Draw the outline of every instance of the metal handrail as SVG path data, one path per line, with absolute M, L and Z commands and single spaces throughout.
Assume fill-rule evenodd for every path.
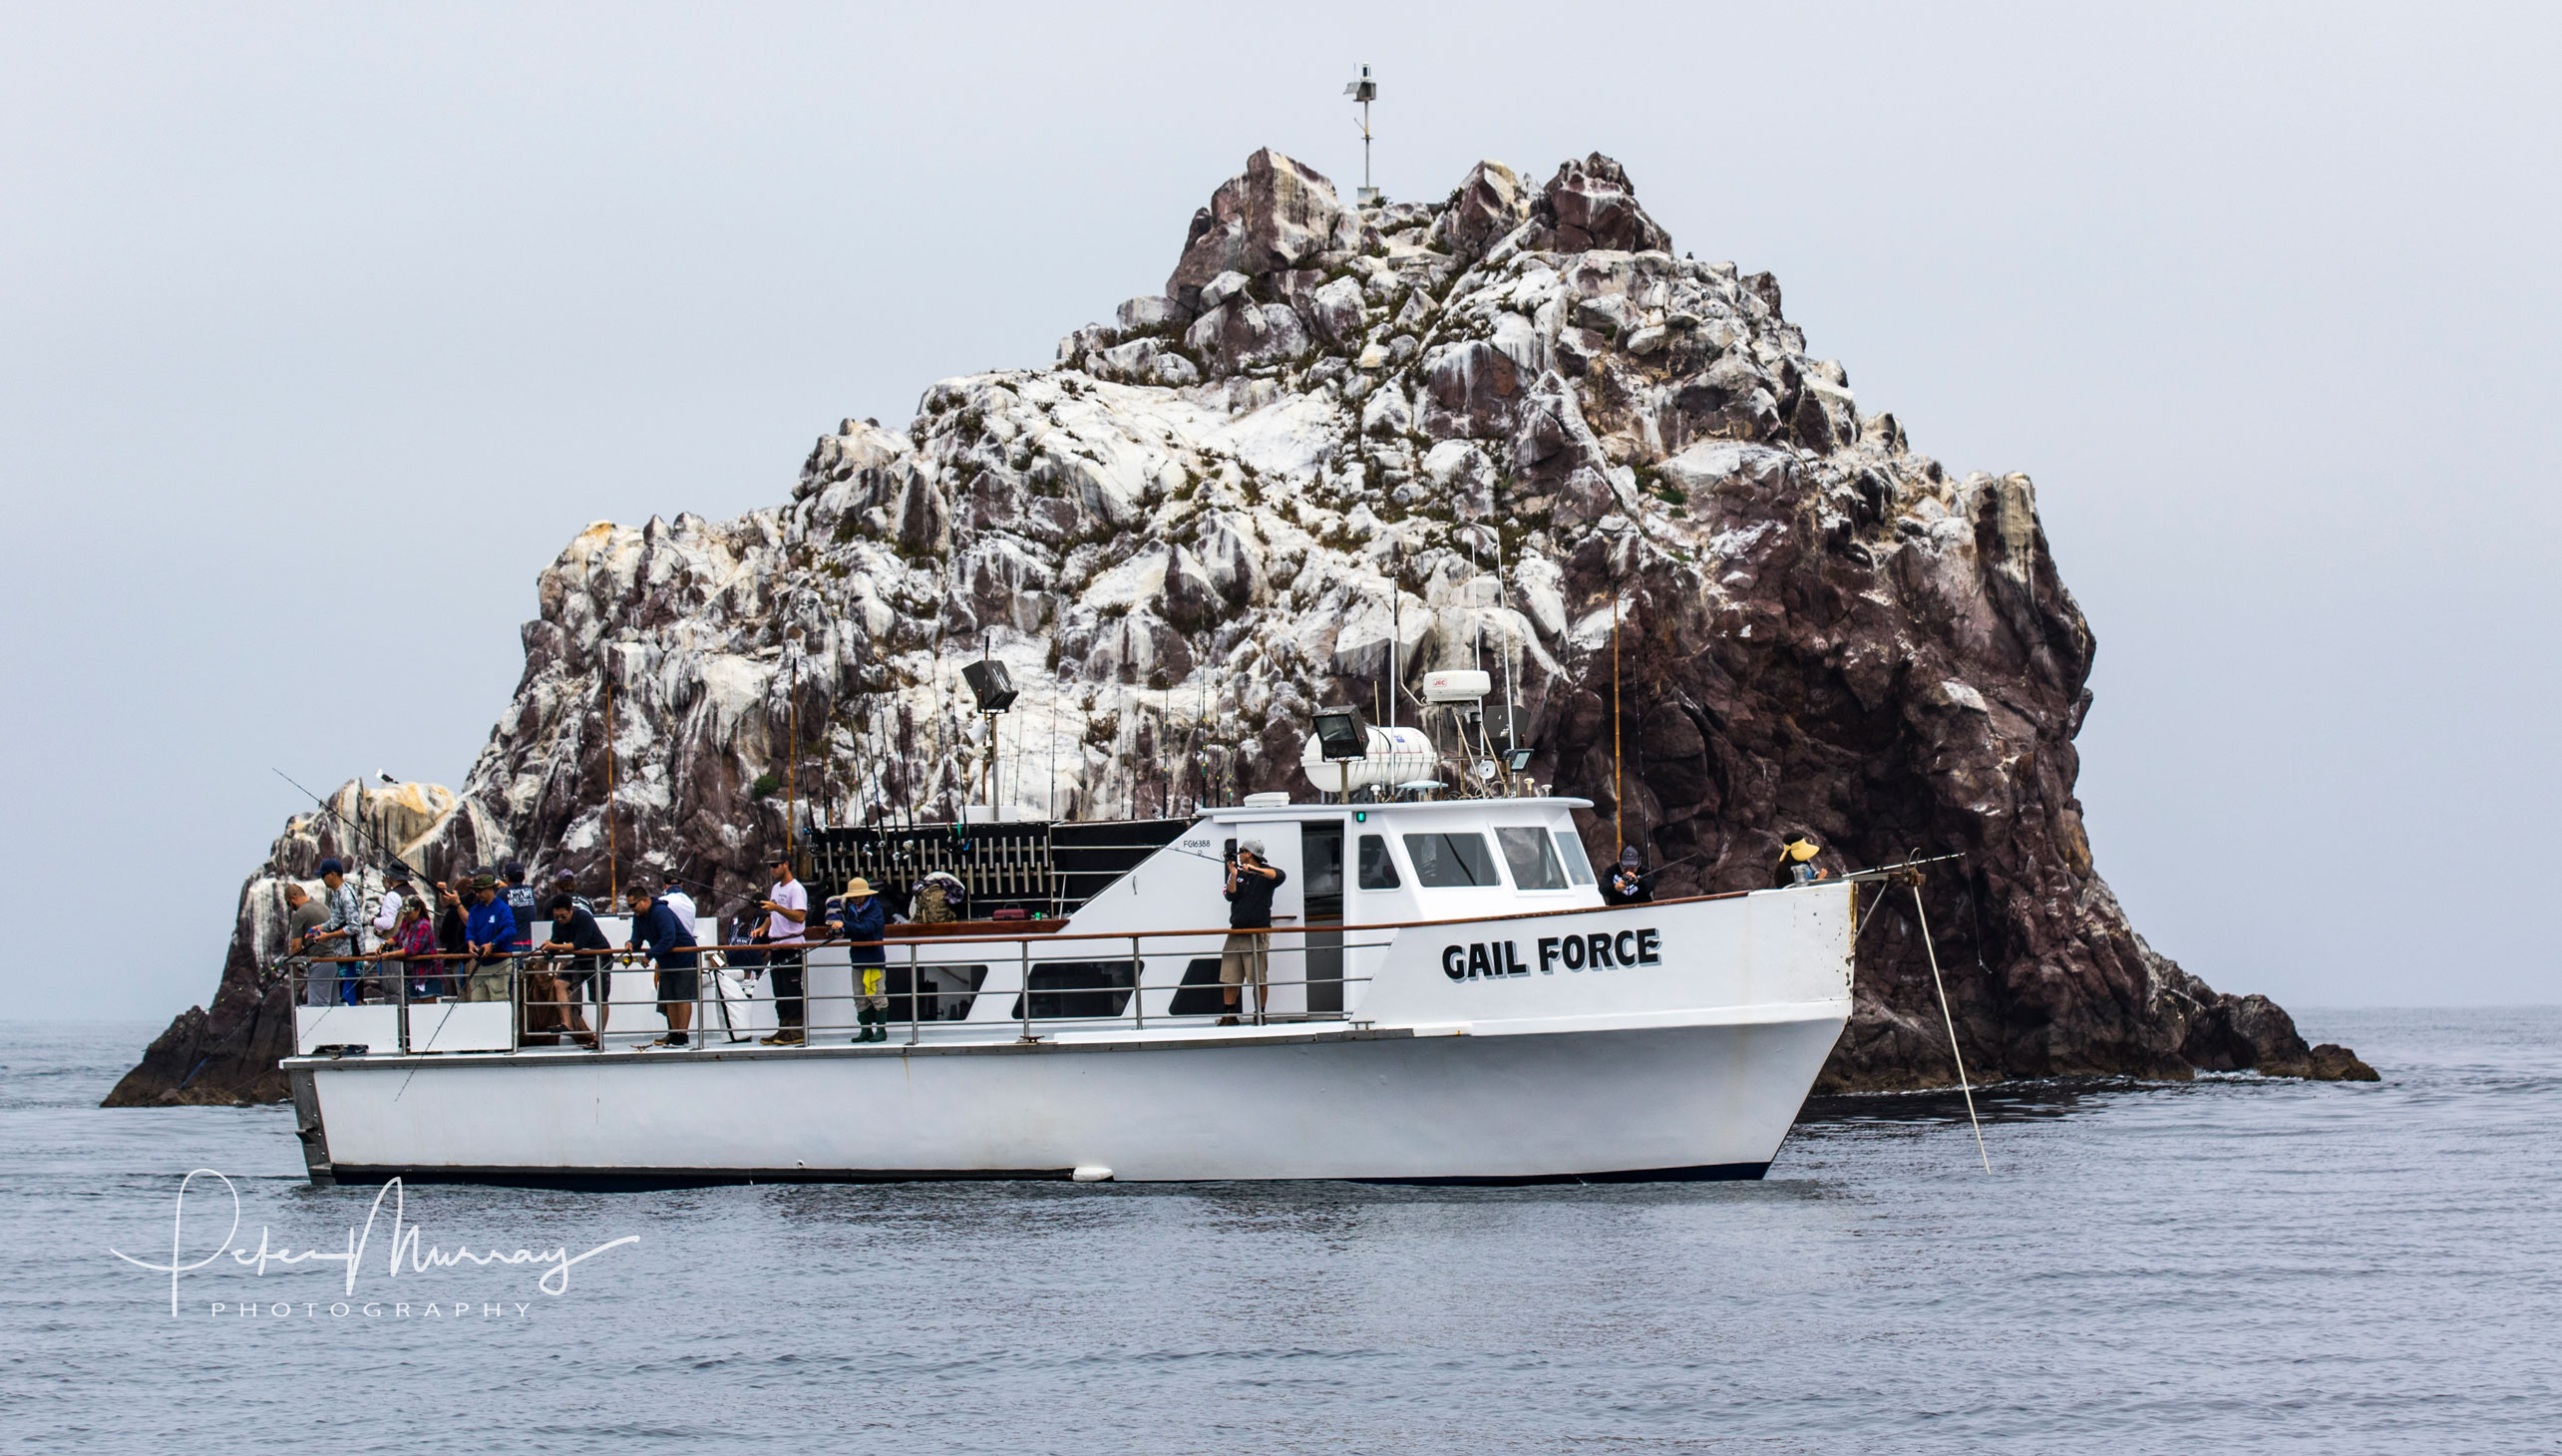
M 1724 901 L 1767 892 L 1756 890 L 1659 899 L 1637 906 L 1583 906 L 1401 921 L 1316 921 L 1297 924 L 1255 927 L 1222 926 L 1142 931 L 1148 937 L 1195 937 L 1245 931 L 1279 934 L 1312 930 L 1338 932 L 1418 928 L 1459 924 L 1474 924 L 1592 913 L 1597 910 L 1634 910 Z M 1131 931 L 1075 931 L 1071 918 L 1045 922 L 1060 925 L 1057 930 L 967 936 L 939 935 L 927 936 L 936 944 L 1011 943 L 1020 940 L 1125 939 Z M 378 951 L 361 955 L 337 956 L 286 955 L 278 958 L 319 962 L 400 958 L 497 958 L 501 955 L 537 956 L 546 953 L 542 944 L 531 950 L 476 957 L 464 952 L 441 952 L 433 956 L 397 957 Z M 921 937 L 887 936 L 879 940 L 824 939 L 782 943 L 781 947 L 880 946 L 907 943 Z M 733 946 L 704 944 L 693 947 L 701 951 L 726 950 Z M 556 955 L 596 955 L 608 952 L 563 950 Z M 1844 875 L 1816 885 L 1851 881 L 1854 876 Z M 768 942 L 757 942 L 753 948 L 777 948 Z
M 544 1006 L 567 1009 L 599 1005 L 608 1024 L 612 1006 L 659 1007 L 669 1004 L 654 996 L 620 1000 L 612 995 L 611 970 L 644 961 L 655 969 L 655 959 L 637 950 L 589 950 L 545 957 L 533 952 L 483 956 L 448 951 L 406 956 L 291 957 L 296 1007 L 321 1011 L 390 1004 L 398 1009 L 400 1051 L 412 1051 L 410 1015 L 418 1005 L 500 1004 L 510 1006 L 510 1051 L 522 1049 L 526 1036 L 594 1037 L 600 1046 L 614 1032 L 600 1027 L 579 1030 L 565 1025 L 535 1030 L 530 1024 L 532 1007 Z M 981 995 L 1013 995 L 1017 1002 L 1016 1021 L 1020 1041 L 1038 1041 L 1033 1022 L 1055 1030 L 1127 1023 L 1144 1033 L 1146 994 L 1213 988 L 1183 982 L 1152 987 L 1146 983 L 1148 932 L 1098 932 L 1070 937 L 1082 939 L 1130 939 L 1132 978 L 1128 986 L 1077 986 L 1037 989 L 1028 980 L 1037 964 L 1028 953 L 1035 936 L 976 938 L 1014 941 L 1022 948 L 1014 986 L 976 984 L 963 993 L 973 1001 Z M 416 962 L 507 961 L 508 991 L 506 1001 L 468 1002 L 458 992 L 422 1002 L 412 999 L 411 982 L 420 979 L 461 980 L 452 972 L 431 972 L 421 977 L 412 967 Z M 307 1005 L 304 996 L 319 979 L 318 966 L 348 964 L 398 964 L 399 973 L 372 977 L 388 981 L 391 993 L 384 1001 Z M 1244 992 L 1257 983 L 1267 991 L 1291 986 L 1368 984 L 1376 977 L 1351 973 L 1327 976 L 1275 977 L 1267 973 L 1262 981 L 1237 984 L 1241 999 L 1236 1007 L 1177 1016 L 1169 1009 L 1163 1016 L 1179 1023 L 1197 1023 L 1248 1012 Z M 1035 1015 L 1031 1009 L 1033 995 L 1126 994 L 1125 1011 L 1082 1015 Z M 920 1004 L 925 995 L 916 972 L 936 967 L 915 957 L 921 942 L 912 940 L 908 987 L 887 999 L 903 1003 L 910 1029 L 909 1045 L 918 1044 L 924 1023 Z M 538 999 L 530 995 L 534 975 L 604 974 L 599 995 L 591 999 L 573 992 Z M 696 1030 L 707 1038 L 714 1030 L 705 1011 L 710 1003 L 722 1006 L 722 1029 L 734 1042 L 740 1029 L 730 1019 L 728 998 L 698 981 L 694 998 Z M 808 1007 L 817 1003 L 863 999 L 859 977 L 852 988 L 842 993 L 805 987 L 802 1030 L 806 1039 L 822 1032 L 809 1024 Z M 1375 940 L 1323 946 L 1299 945 L 1266 946 L 1266 956 L 1387 948 L 1394 940 Z M 1289 1022 L 1352 1021 L 1349 1011 L 1301 1011 L 1282 1015 Z M 1214 931 L 1157 932 L 1157 938 L 1200 939 Z M 984 1030 L 997 1023 L 973 1019 L 949 1024 Z M 1258 1009 L 1251 1014 L 1255 1025 L 1270 1024 L 1269 1013 Z M 820 944 L 887 945 L 882 941 L 827 941 Z M 732 967 L 698 963 L 697 969 L 716 974 Z M 576 960 L 589 962 L 582 970 L 565 963 Z M 858 976 L 866 965 L 852 965 Z M 347 978 L 330 976 L 333 985 Z M 715 952 L 725 947 L 697 947 Z M 1054 963 L 1066 957 L 1045 957 Z

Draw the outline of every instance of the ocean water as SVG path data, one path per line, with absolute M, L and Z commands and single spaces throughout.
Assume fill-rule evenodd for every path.
M 779 1450 L 985 1451 L 2554 1451 L 2562 1440 L 2562 1009 L 2313 1012 L 2307 1034 L 2351 1043 L 2384 1074 L 2380 1085 L 2307 1085 L 2228 1076 L 2184 1085 L 2008 1086 L 1980 1097 L 1993 1172 L 1986 1176 L 1953 1095 L 1819 1101 L 1762 1184 L 1413 1191 L 1336 1185 L 774 1187 L 599 1196 L 428 1186 L 408 1193 L 405 1215 L 426 1247 L 586 1252 L 556 1295 L 539 1287 L 545 1264 L 382 1271 L 387 1209 L 351 1290 L 339 1266 L 207 1264 L 174 1276 L 121 1262 L 188 1263 L 220 1249 L 232 1202 L 210 1176 L 187 1192 L 183 1250 L 172 1256 L 181 1179 L 198 1167 L 226 1174 L 240 1201 L 232 1248 L 343 1251 L 376 1191 L 308 1189 L 283 1108 L 103 1111 L 93 1105 L 156 1028 L 39 1025 L 0 1032 L 0 1446 L 33 1450 Z

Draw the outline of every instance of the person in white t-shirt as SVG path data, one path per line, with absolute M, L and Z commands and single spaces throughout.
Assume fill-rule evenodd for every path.
M 689 936 L 698 936 L 695 902 L 681 889 L 681 882 L 672 876 L 665 878 L 663 892 L 658 899 L 669 907 Z
M 808 894 L 795 877 L 789 854 L 776 856 L 771 865 L 774 881 L 770 895 L 757 904 L 767 914 L 768 963 L 777 1009 L 778 1031 L 762 1040 L 765 1045 L 796 1045 L 805 1043 L 804 961 L 805 925 L 808 910 Z
M 411 879 L 404 870 L 394 869 L 386 873 L 385 887 L 380 897 L 372 923 L 379 939 L 389 939 L 398 924 L 400 912 L 404 902 L 413 892 Z

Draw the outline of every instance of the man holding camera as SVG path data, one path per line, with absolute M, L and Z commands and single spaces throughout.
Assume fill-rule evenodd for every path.
M 1240 987 L 1250 982 L 1255 987 L 1256 1023 L 1262 1024 L 1267 1009 L 1269 946 L 1274 893 L 1286 879 L 1285 873 L 1264 861 L 1265 845 L 1259 840 L 1244 840 L 1228 862 L 1225 895 L 1231 906 L 1231 932 L 1222 944 L 1221 975 L 1227 1012 L 1218 1020 L 1220 1025 L 1239 1025 Z

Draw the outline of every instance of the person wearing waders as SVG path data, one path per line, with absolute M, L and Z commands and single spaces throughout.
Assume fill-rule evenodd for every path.
M 1604 896 L 1606 905 L 1615 907 L 1647 904 L 1651 902 L 1651 893 L 1644 874 L 1642 853 L 1635 845 L 1624 848 L 1605 888 Z
M 1832 878 L 1832 871 L 1812 863 L 1821 852 L 1821 846 L 1801 832 L 1793 832 L 1785 837 L 1774 876 L 1774 889 L 1814 883 Z
M 850 961 L 857 978 L 858 1042 L 886 1042 L 889 999 L 886 993 L 886 947 L 880 943 L 885 933 L 886 909 L 867 880 L 859 877 L 848 882 L 842 904 L 841 934 L 850 943 Z

